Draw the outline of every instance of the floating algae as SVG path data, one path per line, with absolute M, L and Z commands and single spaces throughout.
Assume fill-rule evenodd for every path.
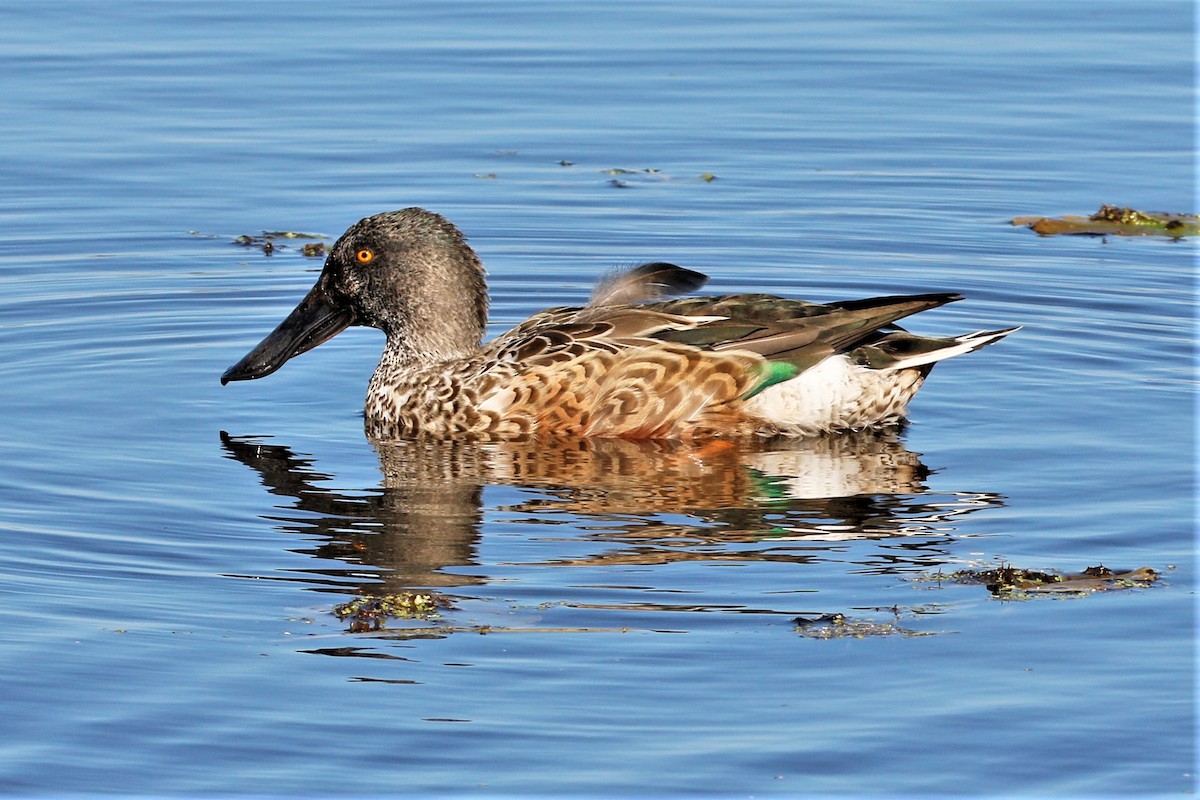
M 1160 578 L 1156 571 L 1148 567 L 1118 572 L 1101 565 L 1088 568 L 1079 573 L 1064 574 L 1019 568 L 1005 563 L 994 568 L 961 570 L 954 572 L 923 575 L 914 580 L 921 583 L 953 583 L 985 586 L 994 596 L 1004 599 L 1026 599 L 1038 595 L 1083 595 L 1097 592 L 1148 587 Z
M 1017 217 L 1010 222 L 1014 225 L 1027 227 L 1041 235 L 1073 234 L 1078 235 L 1165 236 L 1176 239 L 1200 234 L 1200 216 L 1160 212 L 1143 212 L 1130 208 L 1102 204 L 1098 211 L 1088 217 L 1070 215 L 1054 218 L 1031 216 Z
M 919 631 L 900 626 L 896 621 L 877 622 L 870 618 L 858 619 L 852 618 L 840 613 L 831 614 L 805 615 L 798 616 L 793 620 L 798 634 L 804 638 L 817 639 L 858 639 L 889 636 L 912 637 L 937 635 L 934 631 Z M 898 608 L 895 619 L 899 619 Z
M 240 246 L 261 249 L 265 255 L 271 255 L 277 249 L 287 249 L 286 245 L 281 244 L 278 240 L 319 240 L 327 238 L 319 234 L 311 234 L 292 231 L 265 231 L 260 235 L 241 235 L 234 238 L 233 243 Z M 327 252 L 326 246 L 319 242 L 312 242 L 301 245 L 301 254 L 309 257 L 324 256 Z
M 340 620 L 350 619 L 350 632 L 376 631 L 384 630 L 388 617 L 402 619 L 432 619 L 438 617 L 440 609 L 453 607 L 451 601 L 443 595 L 432 592 L 403 591 L 398 593 L 376 596 L 363 596 L 334 607 L 333 612 Z

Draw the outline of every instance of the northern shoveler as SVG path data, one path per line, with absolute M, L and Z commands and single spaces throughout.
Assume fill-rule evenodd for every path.
M 278 327 L 220 378 L 222 383 L 260 378 L 354 324 L 375 327 L 386 333 L 386 346 L 366 392 L 365 415 L 368 434 L 384 439 L 415 436 L 509 438 L 541 433 L 634 438 L 805 435 L 881 426 L 898 422 L 935 362 L 992 344 L 1017 328 L 972 333 L 950 338 L 922 338 L 892 324 L 903 317 L 961 299 L 957 293 L 935 293 L 818 304 L 757 293 L 669 299 L 704 285 L 706 275 L 665 263 L 646 264 L 600 282 L 588 305 L 543 310 L 487 344 L 482 344 L 489 302 L 482 263 L 461 232 L 446 218 L 417 207 L 370 216 L 351 226 L 333 246 L 316 285 Z

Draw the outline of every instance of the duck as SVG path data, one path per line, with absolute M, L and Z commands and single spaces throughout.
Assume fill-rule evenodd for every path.
M 1019 328 L 981 331 L 946 338 L 918 336 L 894 324 L 902 318 L 964 299 L 959 293 L 941 292 L 819 303 L 757 293 L 692 295 L 708 281 L 704 274 L 666 262 L 648 262 L 600 280 L 586 305 L 547 308 L 484 344 L 489 305 L 484 266 L 462 232 L 446 217 L 419 207 L 368 215 L 350 227 L 330 249 L 317 283 L 271 333 L 221 376 L 221 384 L 262 378 L 353 325 L 371 326 L 385 333 L 386 344 L 366 390 L 363 425 L 372 439 L 443 438 L 514 439 L 545 435 L 690 440 L 749 437 L 812 436 L 898 425 L 906 419 L 907 406 L 937 362 L 991 345 Z

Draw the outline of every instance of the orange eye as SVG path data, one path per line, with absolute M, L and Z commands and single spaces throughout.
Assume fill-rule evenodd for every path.
M 361 248 L 356 252 L 355 256 L 358 263 L 363 265 L 371 263 L 375 258 L 375 252 L 368 248 Z

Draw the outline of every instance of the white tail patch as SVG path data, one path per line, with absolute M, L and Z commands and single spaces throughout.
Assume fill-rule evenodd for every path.
M 953 343 L 933 351 L 913 355 L 885 368 L 879 371 L 886 372 L 907 369 L 934 363 L 949 358 L 974 351 L 992 343 L 1015 331 L 1019 330 L 1020 326 L 994 331 L 978 331 L 962 335 L 954 338 Z

